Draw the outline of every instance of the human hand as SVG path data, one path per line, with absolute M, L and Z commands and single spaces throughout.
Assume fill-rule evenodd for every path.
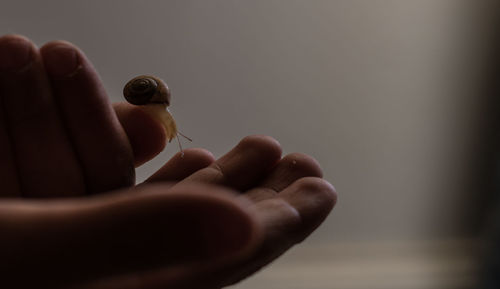
M 39 287 L 86 283 L 87 288 L 152 288 L 169 286 L 173 288 L 194 288 L 204 279 L 203 288 L 220 287 L 246 276 L 281 253 L 296 240 L 306 236 L 327 214 L 334 202 L 335 194 L 329 185 L 317 178 L 294 181 L 308 175 L 318 175 L 318 171 L 306 172 L 317 164 L 307 157 L 299 155 L 288 157 L 288 163 L 294 157 L 299 157 L 292 169 L 278 169 L 286 165 L 287 157 L 280 161 L 278 144 L 268 138 L 254 137 L 245 140 L 228 155 L 213 163 L 213 157 L 204 150 L 187 150 L 183 160 L 177 155 L 147 182 L 170 181 L 178 184 L 144 185 L 107 195 L 52 201 L 36 201 L 6 200 L 0 203 L 0 228 L 3 238 L 0 254 L 5 261 L 0 269 L 10 277 L 3 280 L 8 284 L 35 284 Z M 50 43 L 38 50 L 26 39 L 11 36 L 0 39 L 0 93 L 3 105 L 0 123 L 0 147 L 4 161 L 0 165 L 2 196 L 49 198 L 94 195 L 120 188 L 132 187 L 133 181 L 133 166 L 148 160 L 162 149 L 164 142 L 161 127 L 139 111 L 122 103 L 115 107 L 123 129 L 118 122 L 95 72 L 82 53 L 69 44 L 61 42 Z M 260 180 L 284 180 L 276 188 L 284 188 L 279 195 L 264 199 L 266 187 Z M 210 187 L 205 184 L 216 184 L 239 190 L 253 199 L 253 203 L 244 202 L 219 187 Z M 32 62 L 23 64 L 22 43 L 27 43 Z M 297 213 L 305 215 L 304 224 L 294 223 L 299 220 Z M 260 240 L 264 240 L 261 249 L 251 254 Z M 271 153 L 258 154 L 263 158 L 253 156 L 262 149 Z M 281 238 L 292 241 L 283 244 L 277 242 Z M 223 174 L 213 174 L 227 166 Z M 95 283 L 96 278 L 104 281 Z
M 198 283 L 190 283 L 184 288 L 219 288 L 237 283 L 271 262 L 294 245 L 302 241 L 321 224 L 335 204 L 337 196 L 333 186 L 322 179 L 322 171 L 317 161 L 306 155 L 298 153 L 289 154 L 281 158 L 281 148 L 279 143 L 270 137 L 260 136 L 250 136 L 245 138 L 232 150 L 205 168 L 199 170 L 187 177 L 174 177 L 175 168 L 183 168 L 183 162 L 210 162 L 210 154 L 204 150 L 196 149 L 186 149 L 184 159 L 179 152 L 161 169 L 147 180 L 146 183 L 154 183 L 165 179 L 173 183 L 173 188 L 189 184 L 205 184 L 221 186 L 230 189 L 244 199 L 251 201 L 245 205 L 251 209 L 261 230 L 261 244 L 255 251 L 236 260 L 217 267 L 206 266 L 198 269 L 197 273 L 189 272 L 195 276 Z M 161 288 L 162 275 L 156 272 L 150 275 L 143 275 L 143 281 L 158 285 L 150 288 Z M 114 288 L 133 288 L 123 283 Z M 195 285 L 204 284 L 200 287 Z

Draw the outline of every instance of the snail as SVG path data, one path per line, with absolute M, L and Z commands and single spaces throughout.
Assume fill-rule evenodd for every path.
M 162 124 L 166 132 L 166 136 L 169 143 L 173 138 L 177 138 L 180 150 L 183 156 L 182 147 L 179 138 L 179 134 L 191 142 L 192 140 L 178 131 L 176 123 L 168 109 L 171 97 L 170 91 L 167 85 L 160 79 L 154 76 L 148 75 L 142 75 L 133 78 L 124 86 L 123 93 L 126 100 L 130 103 L 138 106 L 151 116 Z

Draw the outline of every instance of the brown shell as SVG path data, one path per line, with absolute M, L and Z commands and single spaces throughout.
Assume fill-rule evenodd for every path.
M 148 75 L 142 75 L 134 78 L 129 81 L 124 87 L 123 92 L 125 99 L 130 103 L 136 105 L 144 105 L 154 103 L 159 103 L 166 104 L 168 107 L 170 104 L 170 92 L 167 85 L 160 79 L 154 76 Z

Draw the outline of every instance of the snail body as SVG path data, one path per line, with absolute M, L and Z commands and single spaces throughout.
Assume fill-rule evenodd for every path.
M 176 123 L 170 112 L 168 110 L 165 104 L 159 103 L 152 103 L 145 105 L 141 105 L 140 108 L 147 113 L 156 120 L 161 123 L 164 128 L 166 133 L 166 137 L 169 142 L 174 138 L 177 137 L 178 132 Z
M 185 137 L 185 136 L 178 131 L 176 122 L 168 110 L 168 106 L 170 105 L 170 99 L 171 97 L 169 88 L 162 80 L 154 76 L 148 75 L 142 75 L 133 78 L 124 86 L 123 95 L 128 102 L 139 107 L 156 120 L 161 123 L 164 128 L 166 133 L 166 137 L 169 142 L 174 138 L 178 137 L 179 134 Z M 182 148 L 178 139 L 179 146 L 182 153 Z M 190 142 L 192 140 L 186 137 Z

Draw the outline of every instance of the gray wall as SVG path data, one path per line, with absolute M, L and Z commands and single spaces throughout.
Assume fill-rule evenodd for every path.
M 335 185 L 340 195 L 338 205 L 325 224 L 314 235 L 311 242 L 384 239 L 427 239 L 458 236 L 467 231 L 459 225 L 472 210 L 464 200 L 477 193 L 468 186 L 472 165 L 476 125 L 480 108 L 478 98 L 487 49 L 488 7 L 481 1 L 370 1 L 202 1 L 1 1 L 0 8 L 0 33 L 21 33 L 31 38 L 40 45 L 52 39 L 66 39 L 80 46 L 94 63 L 114 101 L 121 101 L 121 89 L 126 81 L 137 74 L 152 73 L 166 80 L 173 92 L 172 110 L 182 131 L 195 140 L 186 146 L 204 147 L 219 155 L 231 148 L 241 137 L 250 134 L 268 134 L 278 139 L 286 152 L 298 151 L 312 155 L 321 162 L 327 179 Z M 172 144 L 159 158 L 137 170 L 139 180 L 143 179 L 178 150 Z

